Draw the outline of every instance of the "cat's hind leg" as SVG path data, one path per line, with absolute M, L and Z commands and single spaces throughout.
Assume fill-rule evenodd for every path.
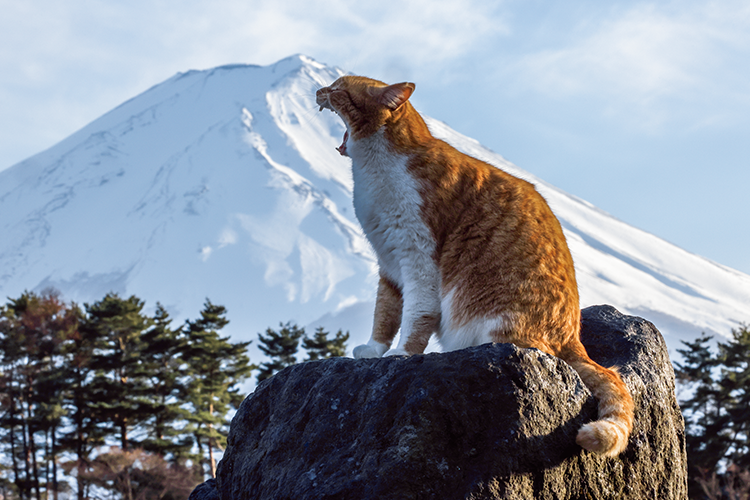
M 354 358 L 372 358 L 381 357 L 389 349 L 401 323 L 403 304 L 403 298 L 401 293 L 391 281 L 381 275 L 377 292 L 373 326 L 372 334 L 368 343 L 355 347 L 353 351 Z

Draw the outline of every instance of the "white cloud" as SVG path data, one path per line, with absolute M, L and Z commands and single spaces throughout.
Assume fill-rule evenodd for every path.
M 0 146 L 0 169 L 49 146 L 125 100 L 180 71 L 208 68 L 229 63 L 269 64 L 295 53 L 304 53 L 324 62 L 381 78 L 406 78 L 455 66 L 455 61 L 486 44 L 486 39 L 508 31 L 488 3 L 480 0 L 382 0 L 373 3 L 338 0 L 300 0 L 281 2 L 274 0 L 158 1 L 104 2 L 89 0 L 19 2 L 0 0 L 0 107 L 5 112 L 0 125 L 4 145 Z
M 656 123 L 667 119 L 665 115 L 674 112 L 675 101 L 714 106 L 739 101 L 750 102 L 750 88 L 740 82 L 747 80 L 747 61 L 750 57 L 750 6 L 745 2 L 686 2 L 678 4 L 641 3 L 625 11 L 615 10 L 610 18 L 587 24 L 580 37 L 560 48 L 550 48 L 523 56 L 511 70 L 518 73 L 521 87 L 530 87 L 552 98 L 584 97 L 606 101 L 608 112 L 621 113 L 638 112 L 648 114 Z
M 322 53 L 336 56 L 351 62 L 365 62 L 374 57 L 382 61 L 399 55 L 419 65 L 459 57 L 469 51 L 481 37 L 508 31 L 484 2 L 474 0 L 458 3 L 448 0 L 383 0 L 373 3 L 337 0 L 255 1 L 221 0 L 210 2 L 187 2 L 135 0 L 126 4 L 115 4 L 82 0 L 61 3 L 50 0 L 40 0 L 30 3 L 2 2 L 4 14 L 0 24 L 4 49 L 0 49 L 0 65 L 22 68 L 21 78 L 39 80 L 41 70 L 47 77 L 73 62 L 80 64 L 102 65 L 106 72 L 118 67 L 138 67 L 138 73 L 166 67 L 170 73 L 191 68 L 201 69 L 228 62 L 248 62 L 268 64 L 294 53 L 306 53 L 318 59 Z
M 237 233 L 231 228 L 228 227 L 223 229 L 219 238 L 219 248 L 223 248 L 229 245 L 237 244 L 238 238 Z

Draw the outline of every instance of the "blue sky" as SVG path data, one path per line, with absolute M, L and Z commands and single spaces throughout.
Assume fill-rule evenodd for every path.
M 412 101 L 419 110 L 476 139 L 524 169 L 631 224 L 717 262 L 750 274 L 750 4 L 744 0 L 656 2 L 570 0 L 566 1 L 386 0 L 367 2 L 337 0 L 184 1 L 0 0 L 0 171 L 48 147 L 124 101 L 178 72 L 233 63 L 269 64 L 297 52 L 356 73 L 391 82 L 408 80 L 417 83 Z

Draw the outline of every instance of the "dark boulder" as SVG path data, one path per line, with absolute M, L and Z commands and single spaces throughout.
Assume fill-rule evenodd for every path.
M 218 467 L 217 489 L 222 499 L 461 499 L 500 498 L 525 499 L 659 499 L 686 498 L 686 461 L 683 420 L 675 398 L 673 371 L 662 336 L 652 324 L 640 318 L 623 315 L 609 305 L 584 309 L 582 339 L 593 359 L 606 366 L 617 365 L 636 402 L 635 425 L 627 450 L 615 459 L 598 457 L 574 444 L 579 426 L 596 418 L 596 402 L 574 371 L 564 362 L 534 349 L 521 349 L 509 344 L 489 344 L 459 351 L 397 358 L 358 360 L 341 358 L 296 364 L 264 382 L 244 402 L 232 422 L 227 449 Z
M 218 492 L 216 488 L 216 480 L 212 478 L 199 485 L 193 490 L 189 496 L 188 500 L 219 500 L 220 498 Z

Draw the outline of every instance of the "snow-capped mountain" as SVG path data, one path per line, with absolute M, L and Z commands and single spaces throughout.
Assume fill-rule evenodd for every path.
M 140 296 L 150 307 L 160 300 L 178 321 L 197 316 L 206 297 L 227 307 L 230 324 L 225 330 L 239 340 L 254 339 L 257 333 L 291 319 L 300 324 L 352 331 L 351 347 L 368 338 L 376 283 L 376 261 L 353 214 L 350 162 L 335 151 L 345 130 L 339 118 L 330 113 L 318 113 L 314 100 L 315 91 L 344 73 L 303 56 L 293 56 L 266 67 L 239 65 L 181 73 L 131 99 L 49 149 L 0 173 L 0 296 L 13 298 L 23 291 L 57 287 L 69 301 L 93 302 L 109 291 Z M 438 121 L 426 118 L 434 134 L 464 151 L 536 184 L 562 222 L 577 266 L 582 306 L 604 303 L 651 320 L 663 332 L 671 350 L 703 331 L 724 336 L 741 321 L 750 321 L 750 277 L 690 253 L 617 220 L 588 203 L 555 188 Z

